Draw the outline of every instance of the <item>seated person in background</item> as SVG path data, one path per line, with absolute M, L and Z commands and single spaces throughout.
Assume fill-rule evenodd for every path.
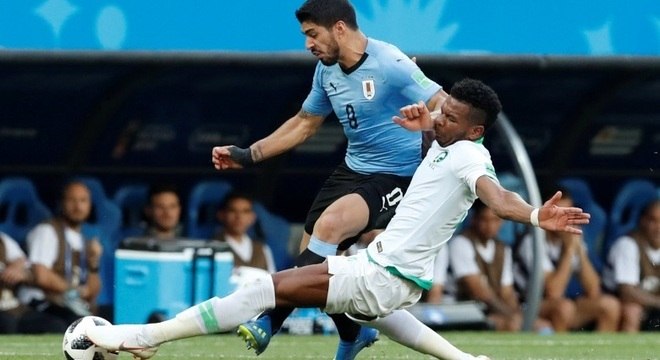
M 541 305 L 540 316 L 549 316 L 553 320 L 553 326 L 556 331 L 578 330 L 591 323 L 595 323 L 595 330 L 612 332 L 618 330 L 620 319 L 620 303 L 615 297 L 601 293 L 601 287 L 600 278 L 588 257 L 588 251 L 581 235 L 571 234 L 552 231 L 546 231 L 545 253 L 543 258 L 544 282 L 544 299 Z M 527 277 L 531 272 L 533 261 L 532 236 L 527 234 L 516 247 L 516 268 L 521 275 Z M 565 293 L 570 280 L 575 275 L 585 291 L 574 299 L 566 298 Z M 562 199 L 558 202 L 558 206 L 574 206 L 573 198 L 567 189 L 559 188 L 563 195 Z M 551 315 L 553 306 L 560 315 Z
M 16 333 L 18 330 L 18 324 L 25 310 L 16 297 L 14 291 L 16 287 L 20 284 L 28 281 L 31 276 L 29 271 L 26 267 L 26 259 L 24 254 L 17 243 L 10 237 L 6 234 L 0 232 L 0 334 Z
M 150 188 L 148 198 L 148 203 L 145 211 L 148 222 L 148 227 L 145 232 L 145 236 L 153 237 L 159 239 L 174 239 L 183 236 L 183 228 L 180 222 L 181 218 L 181 206 L 179 197 L 176 188 L 171 185 L 158 185 Z
M 222 230 L 216 237 L 217 240 L 227 243 L 234 255 L 234 267 L 247 266 L 262 269 L 273 274 L 276 270 L 272 253 L 268 245 L 261 241 L 253 240 L 247 233 L 248 229 L 256 223 L 256 215 L 253 209 L 253 201 L 248 195 L 236 192 L 232 192 L 226 197 L 217 214 L 217 218 L 222 225 Z
M 38 225 L 27 234 L 28 251 L 34 277 L 33 287 L 23 287 L 19 293 L 21 300 L 36 310 L 52 316 L 59 321 L 61 328 L 57 331 L 64 331 L 69 324 L 81 316 L 90 315 L 94 309 L 94 302 L 101 289 L 101 283 L 98 274 L 102 248 L 97 239 L 85 240 L 81 232 L 82 225 L 88 218 L 91 211 L 91 197 L 89 189 L 81 182 L 74 181 L 64 185 L 60 215 L 48 221 Z
M 5 333 L 46 333 L 59 331 L 60 329 L 57 323 L 51 320 L 49 316 L 36 311 L 20 303 L 15 293 L 18 286 L 31 283 L 33 281 L 33 277 L 26 260 L 26 257 L 17 242 L 6 234 L 0 232 L 0 334 Z
M 628 234 L 621 237 L 616 241 L 609 252 L 603 273 L 603 283 L 606 290 L 613 294 L 617 294 L 622 304 L 622 316 L 621 331 L 630 332 L 637 332 L 641 329 L 648 330 L 660 330 L 660 199 L 654 199 L 642 210 L 637 229 Z
M 181 204 L 177 189 L 174 185 L 166 184 L 160 184 L 150 187 L 148 195 L 148 202 L 145 208 L 145 216 L 147 220 L 147 228 L 145 229 L 144 236 L 160 240 L 172 240 L 183 237 L 183 227 L 181 223 Z M 165 315 L 159 310 L 154 310 L 148 317 L 147 322 L 153 323 L 162 321 L 166 319 Z
M 448 246 L 444 246 L 440 248 L 434 264 L 433 283 L 431 289 L 426 293 L 425 302 L 431 304 L 440 304 L 443 299 L 443 294 L 447 277 L 449 262 L 449 253 Z
M 521 329 L 522 323 L 522 313 L 517 295 L 513 287 L 512 262 L 511 249 L 501 241 L 495 239 L 503 221 L 489 208 L 483 204 L 480 200 L 476 200 L 472 207 L 472 218 L 467 229 L 449 241 L 449 260 L 456 282 L 457 292 L 456 296 L 458 301 L 469 300 L 475 300 L 483 302 L 487 307 L 487 316 L 494 326 L 495 330 L 502 331 L 517 331 Z

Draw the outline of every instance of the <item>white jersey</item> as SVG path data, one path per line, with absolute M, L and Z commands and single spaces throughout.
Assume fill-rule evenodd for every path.
M 253 256 L 253 240 L 247 235 L 245 233 L 239 241 L 230 236 L 225 234 L 224 239 L 225 241 L 239 258 L 244 262 L 250 262 Z M 275 264 L 271 249 L 267 244 L 263 243 L 262 246 L 267 268 L 265 270 L 271 273 L 276 272 Z
M 436 258 L 434 265 L 433 284 L 445 286 L 447 282 L 449 263 L 449 251 L 447 246 L 441 246 Z
M 475 250 L 480 256 L 486 264 L 492 264 L 495 259 L 496 247 L 496 239 L 489 239 L 485 246 L 479 243 L 475 246 L 472 241 L 463 235 L 458 235 L 449 243 L 449 252 L 450 264 L 453 272 L 453 276 L 458 280 L 466 276 L 483 274 L 477 262 Z M 504 261 L 502 270 L 501 281 L 501 286 L 509 286 L 513 285 L 513 268 L 511 247 L 505 246 Z
M 40 264 L 48 268 L 52 268 L 59 255 L 59 242 L 54 227 L 48 223 L 43 223 L 38 225 L 27 234 L 27 241 L 30 261 L 34 264 Z M 72 251 L 82 251 L 84 242 L 82 234 L 66 226 L 64 229 L 64 236 Z
M 54 226 L 48 223 L 43 223 L 38 225 L 28 233 L 27 240 L 29 261 L 33 264 L 39 264 L 51 270 L 59 255 L 59 242 Z M 72 251 L 83 251 L 84 242 L 82 234 L 66 226 L 64 229 L 64 236 Z M 19 297 L 23 303 L 28 303 L 32 300 L 41 300 L 46 297 L 42 290 L 36 287 L 22 287 L 19 291 Z
M 409 188 L 397 209 L 395 215 L 383 233 L 379 234 L 367 248 L 370 260 L 386 268 L 391 272 L 414 282 L 423 289 L 430 289 L 432 284 L 435 258 L 441 246 L 450 239 L 456 228 L 463 220 L 476 198 L 476 182 L 482 176 L 487 176 L 497 181 L 489 152 L 482 144 L 464 140 L 442 148 L 435 140 L 426 156 L 414 174 Z
M 0 232 L 0 239 L 3 243 L 5 248 L 5 252 L 7 263 L 10 263 L 15 261 L 26 257 L 24 253 L 16 241 L 8 235 L 6 233 Z
M 21 259 L 25 259 L 25 255 L 15 240 L 8 235 L 0 231 L 0 242 L 3 243 L 5 251 L 6 263 L 3 263 L 1 258 L 0 261 L 0 273 L 4 270 L 7 265 L 13 262 Z M 11 289 L 0 287 L 0 311 L 7 311 L 15 308 L 19 306 L 19 302 Z
M 527 289 L 528 280 L 534 264 L 533 242 L 533 238 L 531 234 L 526 234 L 516 248 L 516 257 L 514 277 L 516 286 L 521 290 Z M 557 261 L 561 253 L 561 247 L 552 245 L 550 242 L 546 241 L 544 247 L 545 251 L 541 253 L 541 265 L 543 273 L 546 274 L 554 271 L 555 269 L 552 256 L 555 256 L 554 260 Z
M 636 286 L 640 285 L 640 279 L 641 275 L 639 247 L 634 239 L 629 236 L 621 236 L 614 244 L 609 252 L 606 265 L 603 271 L 603 286 L 610 291 L 615 291 L 620 284 L 626 284 Z M 653 249 L 647 246 L 645 249 L 646 254 L 653 263 L 660 263 L 660 249 Z

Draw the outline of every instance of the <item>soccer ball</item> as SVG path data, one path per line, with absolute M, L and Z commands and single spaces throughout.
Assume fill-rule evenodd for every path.
M 64 356 L 66 360 L 116 360 L 119 356 L 118 352 L 110 352 L 93 344 L 86 335 L 86 330 L 92 327 L 99 326 L 107 326 L 112 324 L 108 321 L 98 316 L 85 316 L 73 322 L 66 330 L 63 338 L 62 349 Z

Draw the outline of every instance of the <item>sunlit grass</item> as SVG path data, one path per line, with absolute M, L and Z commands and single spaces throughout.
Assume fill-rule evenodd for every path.
M 523 333 L 508 334 L 488 332 L 448 332 L 443 334 L 447 339 L 464 350 L 477 354 L 487 354 L 495 360 L 500 359 L 560 359 L 564 360 L 575 359 L 631 359 L 640 360 L 660 359 L 660 332 L 644 333 L 636 335 L 584 333 L 576 333 L 545 336 Z M 189 339 L 165 344 L 154 359 L 332 359 L 338 338 L 334 336 L 298 336 L 280 335 L 273 339 L 268 350 L 257 358 L 252 351 L 247 351 L 238 337 L 231 335 L 216 335 Z M 63 359 L 61 352 L 61 336 L 52 335 L 44 336 L 22 336 L 0 336 L 0 359 L 45 359 Z M 431 359 L 384 338 L 372 347 L 363 351 L 357 359 Z M 119 359 L 130 359 L 130 355 L 124 354 Z

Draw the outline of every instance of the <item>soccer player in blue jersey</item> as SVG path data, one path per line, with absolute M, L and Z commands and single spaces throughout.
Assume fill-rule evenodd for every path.
M 384 228 L 407 188 L 413 173 L 421 160 L 421 137 L 419 132 L 409 132 L 390 121 L 403 105 L 424 101 L 431 110 L 438 110 L 446 94 L 438 84 L 427 78 L 415 63 L 395 46 L 366 36 L 359 30 L 354 9 L 347 0 L 308 0 L 295 12 L 305 38 L 305 47 L 318 59 L 311 90 L 298 113 L 288 120 L 270 135 L 245 148 L 230 145 L 215 147 L 212 152 L 212 161 L 218 170 L 247 166 L 282 153 L 302 143 L 318 130 L 326 117 L 333 111 L 338 117 L 348 141 L 345 159 L 323 185 L 308 213 L 300 254 L 296 261 L 297 266 L 322 262 L 329 255 L 334 255 L 352 245 L 359 235 L 375 228 Z M 244 324 L 238 329 L 258 354 L 264 351 L 270 339 L 293 309 L 279 308 L 265 314 L 257 321 Z M 377 333 L 371 329 L 363 329 L 341 314 L 332 316 L 339 331 L 341 342 L 335 359 L 352 359 L 359 350 L 375 341 Z

